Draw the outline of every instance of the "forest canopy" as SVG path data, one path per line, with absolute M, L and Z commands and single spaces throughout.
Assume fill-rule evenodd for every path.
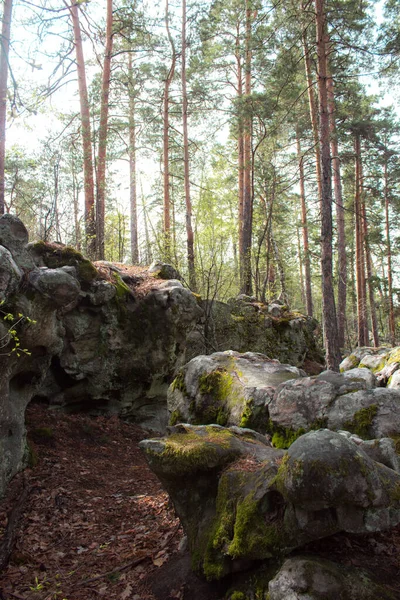
M 398 60 L 400 53 L 400 14 L 398 3 L 347 0 L 281 1 L 257 0 L 162 0 L 154 5 L 141 0 L 77 0 L 3 0 L 0 66 L 0 212 L 11 212 L 25 221 L 32 239 L 62 242 L 85 252 L 92 259 L 148 264 L 155 259 L 174 264 L 192 290 L 208 300 L 224 300 L 241 293 L 267 303 L 275 299 L 323 322 L 328 367 L 337 368 L 342 348 L 397 343 L 400 285 L 396 274 L 400 249 L 397 223 L 400 209 L 399 181 Z

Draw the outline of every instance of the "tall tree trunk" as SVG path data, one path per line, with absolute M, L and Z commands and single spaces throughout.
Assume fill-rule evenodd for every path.
M 95 255 L 96 242 L 95 205 L 94 188 L 93 165 L 91 135 L 90 115 L 85 66 L 83 51 L 81 31 L 79 20 L 79 4 L 70 5 L 64 0 L 64 2 L 69 9 L 72 19 L 76 56 L 81 118 L 81 129 L 83 152 L 84 186 L 85 204 L 85 210 L 84 214 L 85 226 L 86 250 L 92 259 Z
M 305 183 L 303 159 L 299 134 L 297 131 L 297 151 L 299 164 L 300 182 L 300 196 L 301 204 L 302 226 L 303 247 L 304 257 L 305 279 L 305 289 L 306 307 L 307 315 L 313 317 L 313 306 L 312 295 L 311 278 L 310 255 L 309 246 L 307 212 L 305 193 Z
M 7 89 L 7 85 L 9 65 L 9 51 L 12 13 L 12 0 L 4 0 L 2 20 L 1 46 L 0 53 L 0 214 L 4 214 L 5 210 L 5 150 L 6 128 Z
M 186 67 L 186 51 L 187 47 L 186 30 L 186 0 L 182 0 L 182 53 L 181 57 L 182 65 L 181 71 L 182 93 L 182 108 L 183 130 L 184 162 L 184 183 L 185 193 L 186 215 L 187 252 L 189 276 L 189 282 L 190 288 L 195 292 L 197 288 L 195 266 L 194 245 L 194 237 L 192 225 L 192 206 L 190 194 L 189 150 L 188 129 L 188 101 L 187 90 Z
M 368 345 L 367 309 L 366 300 L 365 260 L 364 245 L 364 233 L 362 207 L 362 182 L 360 134 L 355 134 L 354 140 L 355 162 L 355 199 L 354 203 L 355 221 L 355 235 L 356 239 L 355 246 L 356 278 L 357 306 L 358 338 L 358 344 L 360 347 Z
M 252 28 L 252 11 L 250 5 L 250 0 L 246 0 L 246 27 L 245 50 L 245 109 L 246 113 L 244 121 L 243 148 L 243 213 L 242 236 L 242 251 L 240 256 L 241 262 L 241 292 L 247 294 L 251 294 L 252 287 L 251 272 L 251 254 L 252 232 L 252 206 L 253 202 L 251 174 L 252 172 L 252 143 L 251 88 Z
M 331 135 L 330 139 L 331 143 L 332 163 L 335 202 L 336 206 L 337 241 L 338 255 L 338 307 L 337 311 L 339 344 L 341 348 L 344 346 L 345 340 L 346 307 L 347 299 L 347 261 L 345 231 L 344 210 L 339 157 L 338 140 L 336 128 L 335 114 L 334 85 L 332 75 L 328 72 L 327 86 L 328 94 L 328 103 L 330 130 Z
M 271 226 L 270 235 L 274 253 L 275 260 L 277 267 L 279 275 L 281 290 L 280 294 L 279 299 L 286 303 L 288 302 L 288 297 L 286 285 L 286 278 L 284 269 L 282 261 L 280 255 L 278 245 L 274 236 L 273 231 Z
M 319 137 L 317 106 L 312 75 L 310 52 L 307 40 L 306 28 L 303 28 L 302 33 L 302 40 L 304 59 L 309 105 L 310 116 L 312 131 L 314 141 L 316 164 L 315 163 L 316 171 L 316 176 L 319 200 L 322 196 L 322 186 L 321 163 L 321 153 Z M 303 3 L 302 7 L 303 15 L 305 12 L 305 8 Z
M 324 0 L 315 0 L 316 21 L 317 62 L 318 68 L 319 128 L 321 155 L 321 189 L 322 193 L 321 200 L 321 261 L 323 320 L 327 368 L 333 370 L 338 370 L 341 359 L 337 328 L 336 312 L 333 285 L 332 252 L 332 239 L 333 235 L 332 218 L 332 197 L 330 141 L 327 87 L 326 18 Z
M 138 238 L 137 205 L 137 191 L 136 168 L 136 130 L 135 107 L 135 95 L 133 79 L 132 57 L 131 53 L 128 53 L 128 67 L 129 89 L 129 163 L 130 185 L 130 223 L 131 245 L 131 256 L 132 264 L 139 264 Z
M 244 138 L 243 117 L 241 113 L 243 96 L 243 84 L 242 65 L 241 52 L 240 29 L 240 24 L 238 21 L 237 25 L 235 49 L 237 83 L 237 95 L 238 105 L 240 108 L 240 113 L 238 117 L 238 221 L 239 243 L 239 257 L 243 256 L 243 210 L 244 188 Z
M 390 342 L 393 347 L 396 345 L 395 323 L 394 314 L 393 291 L 392 270 L 392 252 L 390 234 L 390 222 L 389 205 L 390 207 L 388 188 L 388 160 L 387 155 L 385 152 L 384 173 L 384 189 L 385 211 L 385 230 L 386 236 L 387 258 L 387 268 L 388 294 L 389 314 L 389 318 L 388 318 Z
M 368 288 L 371 317 L 371 321 L 374 343 L 374 347 L 379 347 L 379 338 L 377 317 L 373 285 L 373 266 L 368 237 L 368 225 L 366 212 L 365 199 L 362 203 L 363 220 L 365 251 L 367 274 Z
M 73 205 L 74 215 L 75 237 L 75 245 L 77 250 L 80 251 L 81 249 L 81 238 L 79 218 L 79 206 L 78 202 L 79 198 L 79 192 L 77 179 L 76 175 L 74 162 L 72 162 L 72 183 Z
M 106 36 L 104 61 L 103 65 L 99 131 L 96 188 L 97 193 L 96 202 L 96 247 L 98 259 L 104 260 L 104 239 L 105 217 L 106 170 L 107 139 L 108 135 L 109 96 L 111 72 L 111 64 L 113 40 L 113 4 L 112 0 L 107 0 Z
M 172 80 L 174 76 L 176 63 L 176 52 L 174 42 L 170 32 L 169 21 L 169 2 L 166 0 L 165 17 L 165 23 L 168 39 L 171 47 L 172 53 L 171 65 L 164 83 L 163 108 L 163 167 L 164 171 L 163 175 L 164 185 L 163 216 L 164 252 L 165 258 L 169 263 L 172 259 L 171 238 L 171 211 L 170 188 L 169 146 L 169 91 Z

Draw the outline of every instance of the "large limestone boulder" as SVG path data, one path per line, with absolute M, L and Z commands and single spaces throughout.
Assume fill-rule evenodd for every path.
M 368 574 L 352 567 L 348 567 L 312 556 L 295 556 L 285 560 L 276 576 L 268 584 L 269 600 L 378 600 L 393 600 L 393 594 L 383 586 L 375 583 Z
M 186 424 L 170 428 L 168 437 L 140 442 L 151 467 L 171 496 L 188 538 L 194 568 L 210 580 L 219 579 L 229 573 L 247 569 L 255 562 L 280 556 L 311 541 L 342 531 L 361 533 L 380 531 L 393 527 L 400 522 L 400 475 L 392 469 L 373 460 L 361 447 L 345 436 L 325 429 L 306 434 L 293 443 L 287 452 L 269 447 L 265 439 L 250 430 L 235 428 L 226 429 L 216 425 L 196 426 Z
M 259 431 L 267 431 L 269 419 L 268 406 L 277 387 L 283 382 L 305 376 L 305 373 L 298 368 L 282 364 L 263 355 L 254 353 L 239 353 L 230 351 L 197 356 L 180 369 L 168 392 L 168 405 L 171 423 L 184 422 L 198 424 L 216 423 L 222 425 L 235 425 L 254 428 Z

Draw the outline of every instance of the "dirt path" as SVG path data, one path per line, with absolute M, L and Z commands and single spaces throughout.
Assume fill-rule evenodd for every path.
M 134 425 L 124 423 L 116 418 L 92 418 L 86 415 L 66 415 L 47 410 L 43 405 L 28 406 L 27 423 L 35 466 L 13 480 L 6 499 L 2 501 L 0 508 L 0 535 L 5 529 L 7 512 L 20 493 L 24 478 L 29 491 L 18 533 L 17 541 L 9 564 L 0 578 L 0 599 L 22 598 L 26 600 L 88 600 L 93 598 L 149 600 L 153 597 L 143 587 L 142 581 L 151 571 L 156 570 L 176 551 L 182 534 L 169 502 L 158 481 L 148 468 L 144 457 L 137 444 L 146 434 Z
M 8 512 L 20 494 L 24 479 L 29 492 L 18 531 L 17 540 L 10 562 L 0 577 L 0 600 L 87 600 L 103 598 L 107 600 L 156 600 L 143 582 L 149 579 L 159 600 L 208 600 L 225 595 L 200 582 L 191 574 L 188 560 L 175 553 L 183 534 L 169 502 L 158 481 L 149 469 L 137 443 L 146 435 L 139 427 L 122 422 L 116 418 L 92 418 L 84 414 L 68 415 L 49 410 L 43 405 L 33 404 L 28 407 L 27 422 L 30 443 L 36 465 L 14 479 L 5 498 L 0 504 L 0 537 L 5 530 Z M 375 577 L 391 589 L 395 598 L 400 598 L 400 526 L 385 533 L 366 536 L 337 535 L 311 544 L 300 551 L 319 555 L 341 563 L 371 570 Z

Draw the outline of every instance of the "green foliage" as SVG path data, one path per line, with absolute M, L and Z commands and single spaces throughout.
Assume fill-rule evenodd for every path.
M 18 328 L 24 324 L 32 325 L 36 324 L 36 321 L 27 316 L 26 316 L 21 313 L 15 316 L 13 313 L 4 311 L 0 309 L 0 312 L 3 316 L 3 321 L 10 324 L 7 331 L 0 339 L 0 350 L 9 347 L 8 352 L 4 352 L 0 354 L 4 356 L 10 356 L 14 353 L 18 358 L 22 355 L 30 356 L 31 354 L 27 348 L 21 348 L 21 345 L 19 335 Z M 5 302 L 4 300 L 0 302 L 0 306 L 4 306 Z

